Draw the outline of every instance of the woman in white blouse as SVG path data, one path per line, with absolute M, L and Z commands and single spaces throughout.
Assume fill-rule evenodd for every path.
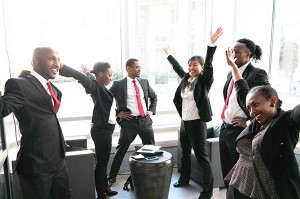
M 216 48 L 215 43 L 222 34 L 223 33 L 222 28 L 218 28 L 216 32 L 210 36 L 211 43 L 208 47 L 205 62 L 201 56 L 194 56 L 189 59 L 188 64 L 188 72 L 187 74 L 173 56 L 169 54 L 169 48 L 164 49 L 167 55 L 167 59 L 172 65 L 174 70 L 182 80 L 181 81 L 175 93 L 174 100 L 173 100 L 177 110 L 182 120 L 180 128 L 180 140 L 182 151 L 181 163 L 182 161 L 181 175 L 178 181 L 174 185 L 174 187 L 180 187 L 189 184 L 191 169 L 191 148 L 193 148 L 196 158 L 203 170 L 203 182 L 202 186 L 203 190 L 200 194 L 199 198 L 204 199 L 211 198 L 213 189 L 213 178 L 210 161 L 207 154 L 206 147 L 207 127 L 206 122 L 210 121 L 212 113 L 208 94 L 213 82 L 213 72 L 212 61 Z

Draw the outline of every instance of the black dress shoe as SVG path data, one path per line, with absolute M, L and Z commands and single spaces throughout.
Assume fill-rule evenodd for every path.
M 118 192 L 116 191 L 111 190 L 111 188 L 110 187 L 106 187 L 105 190 L 106 195 L 109 196 L 113 196 L 118 194 Z
M 200 195 L 198 199 L 211 199 L 211 197 L 207 197 L 207 196 Z
M 180 187 L 184 186 L 189 185 L 189 181 L 179 181 L 175 183 L 172 185 L 175 187 Z
M 96 198 L 99 199 L 107 199 L 106 195 L 104 194 L 105 195 L 100 195 Z
M 97 199 L 106 199 L 105 188 L 98 185 L 96 185 L 96 189 L 97 195 L 98 196 Z
M 98 187 L 97 192 L 97 197 L 98 195 L 97 199 L 106 199 L 106 197 L 105 190 L 103 188 L 99 189 Z
M 110 177 L 107 179 L 108 187 L 111 187 L 114 182 L 116 182 L 116 177 Z

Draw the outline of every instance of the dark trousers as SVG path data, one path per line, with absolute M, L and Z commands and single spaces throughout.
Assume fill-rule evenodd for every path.
M 115 155 L 113 160 L 110 172 L 110 177 L 115 177 L 117 176 L 124 157 L 131 143 L 132 143 L 138 134 L 141 139 L 143 144 L 143 145 L 150 144 L 154 145 L 155 143 L 154 138 L 154 134 L 152 126 L 152 121 L 150 117 L 140 118 L 135 118 L 135 117 L 130 120 L 123 120 L 120 124 L 121 127 L 119 140 Z
M 220 132 L 219 143 L 220 156 L 223 179 L 225 178 L 234 165 L 235 159 L 238 155 L 235 147 L 235 141 L 236 139 L 242 131 L 244 129 L 241 127 L 233 127 L 233 125 L 228 125 L 224 123 L 221 126 Z M 228 190 L 229 183 L 228 185 L 228 182 L 224 181 L 225 186 Z
M 104 187 L 107 187 L 107 166 L 109 161 L 111 149 L 112 141 L 112 136 L 115 126 L 116 125 L 111 125 L 111 127 L 107 128 L 106 126 L 106 128 L 99 126 L 93 125 L 91 129 L 91 136 L 94 142 L 95 148 L 96 157 L 95 178 L 95 182 L 96 188 L 98 195 L 99 190 L 104 190 Z
M 56 167 L 50 168 L 46 171 L 42 173 L 33 175 L 23 174 L 18 173 L 21 189 L 22 195 L 22 199 L 35 199 L 33 198 L 40 199 L 71 199 L 71 192 L 69 180 L 69 175 L 68 170 L 66 166 L 65 160 L 62 160 Z
M 251 198 L 241 193 L 236 189 L 230 186 L 229 187 L 226 195 L 226 199 L 251 199 Z
M 180 133 L 180 142 L 182 150 L 181 162 L 182 164 L 181 171 L 181 175 L 179 181 L 183 180 L 184 181 L 190 179 L 191 169 L 191 148 L 193 148 L 196 158 L 199 164 L 202 169 L 203 179 L 202 185 L 203 191 L 201 192 L 201 196 L 205 196 L 209 198 L 212 196 L 213 186 L 213 176 L 210 161 L 208 157 L 206 145 L 207 131 L 207 126 L 205 122 L 200 119 L 199 120 L 185 121 L 181 122 Z

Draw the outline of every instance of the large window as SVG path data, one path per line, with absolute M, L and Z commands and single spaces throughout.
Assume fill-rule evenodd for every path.
M 142 77 L 147 78 L 158 95 L 158 108 L 160 111 L 165 110 L 174 110 L 174 106 L 172 102 L 174 92 L 178 84 L 179 80 L 177 76 L 171 67 L 166 58 L 163 48 L 169 47 L 185 69 L 187 69 L 187 61 L 190 56 L 195 53 L 203 55 L 203 48 L 205 44 L 204 36 L 205 24 L 205 9 L 203 0 L 184 1 L 176 0 L 139 0 L 135 1 L 128 1 L 128 6 L 124 13 L 126 26 L 125 29 L 125 42 L 126 50 L 124 53 L 127 58 L 134 56 L 139 59 L 143 66 Z
M 286 109 L 292 108 L 300 103 L 300 62 L 299 64 L 300 57 L 300 2 L 296 0 L 289 0 L 285 1 L 281 0 L 282 1 L 277 1 L 275 19 L 274 36 L 272 61 L 271 68 L 272 79 L 272 83 L 276 88 L 279 92 L 279 94 L 283 101 L 283 107 Z
M 298 33 L 300 22 L 298 0 L 288 0 L 288 4 L 281 0 L 277 0 L 273 11 L 273 0 L 230 1 L 216 0 L 211 1 L 203 0 L 111 0 L 104 1 L 92 0 L 87 1 L 55 0 L 50 2 L 34 0 L 23 1 L 15 0 L 3 0 L 1 12 L 2 17 L 0 33 L 0 43 L 4 48 L 0 49 L 0 55 L 1 70 L 0 74 L 2 91 L 5 79 L 18 75 L 22 69 L 31 70 L 30 60 L 33 49 L 38 46 L 50 46 L 59 51 L 63 62 L 74 68 L 79 70 L 82 63 L 92 67 L 96 61 L 106 61 L 112 64 L 116 79 L 126 76 L 125 63 L 127 59 L 133 57 L 139 59 L 142 65 L 142 77 L 147 78 L 158 96 L 158 115 L 154 117 L 154 126 L 173 125 L 179 125 L 179 119 L 172 101 L 175 90 L 180 81 L 168 62 L 162 48 L 168 47 L 184 69 L 187 69 L 187 60 L 194 54 L 205 56 L 206 46 L 209 41 L 209 33 L 219 26 L 223 27 L 224 33 L 218 42 L 217 50 L 214 58 L 215 78 L 210 94 L 214 116 L 214 120 L 218 120 L 224 102 L 222 94 L 222 90 L 229 68 L 226 63 L 224 52 L 228 47 L 233 47 L 236 40 L 245 37 L 252 40 L 263 49 L 263 58 L 255 65 L 263 68 L 269 73 L 272 85 L 278 89 L 283 100 L 285 109 L 291 108 L 295 101 L 300 97 L 299 51 L 300 37 Z M 65 135 L 88 134 L 93 105 L 90 97 L 86 95 L 82 86 L 73 80 L 59 77 L 55 83 L 63 93 L 62 105 L 58 115 L 62 123 Z M 13 128 L 15 122 L 9 122 Z

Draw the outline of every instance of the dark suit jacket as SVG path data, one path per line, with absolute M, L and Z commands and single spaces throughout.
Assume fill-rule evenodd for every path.
M 243 79 L 248 83 L 248 86 L 250 89 L 255 86 L 264 85 L 269 85 L 268 78 L 268 76 L 265 70 L 258 68 L 254 67 L 251 63 L 249 63 L 242 75 Z M 237 100 L 240 107 L 245 113 L 247 116 L 249 120 L 250 118 L 250 116 L 248 111 L 245 106 L 245 102 L 247 93 L 243 92 L 239 94 L 239 92 L 237 92 Z M 228 88 L 230 82 L 232 78 L 232 72 L 230 71 L 227 76 L 227 80 L 223 89 L 223 93 L 224 101 L 226 100 Z M 239 89 L 238 88 L 235 82 L 235 89 Z
M 72 77 L 76 79 L 85 88 L 87 93 L 90 94 L 93 100 L 95 105 L 94 106 L 92 119 L 92 123 L 98 126 L 109 127 L 111 126 L 108 122 L 110 111 L 113 101 L 113 96 L 107 88 L 103 85 L 95 80 L 91 80 L 90 78 L 83 74 L 65 65 L 64 66 L 60 71 L 60 75 L 68 77 Z
M 259 148 L 263 159 L 265 164 L 273 179 L 274 179 L 276 191 L 280 199 L 295 198 L 300 198 L 300 174 L 297 162 L 295 158 L 294 150 L 299 139 L 300 123 L 300 104 L 292 110 L 284 112 L 282 109 L 278 109 L 279 114 L 271 123 L 268 129 L 263 136 L 259 142 L 260 143 Z M 253 138 L 256 134 L 261 125 L 255 120 L 250 123 L 250 124 L 239 136 L 236 142 L 242 138 Z
M 197 81 L 195 84 L 194 91 L 194 98 L 198 109 L 198 113 L 200 117 L 203 121 L 207 122 L 211 120 L 212 112 L 210 102 L 208 95 L 209 92 L 214 79 L 213 78 L 213 69 L 212 64 L 213 58 L 214 52 L 215 54 L 216 47 L 211 47 L 207 46 L 207 52 L 204 66 L 204 70 L 203 74 L 199 76 Z M 188 72 L 187 74 L 173 56 L 169 55 L 167 58 L 173 67 L 174 71 L 182 78 L 182 80 L 177 89 L 173 100 L 176 108 L 180 116 L 181 118 L 182 116 L 182 101 L 181 92 L 184 82 L 187 82 L 190 76 Z
M 130 111 L 127 106 L 127 77 L 124 78 L 120 80 L 114 81 L 112 87 L 110 88 L 110 92 L 112 93 L 116 100 L 117 110 L 116 109 L 117 114 L 122 111 Z M 141 86 L 144 93 L 144 98 L 147 108 L 147 110 L 153 112 L 153 114 L 156 114 L 157 98 L 157 96 L 155 92 L 150 86 L 148 80 L 139 78 L 137 78 Z M 117 121 L 120 122 L 120 118 L 117 118 Z
M 4 95 L 0 98 L 0 117 L 4 117 L 13 112 L 18 120 L 21 134 L 22 133 L 20 149 L 17 156 L 16 165 L 17 163 L 16 170 L 20 173 L 31 174 L 40 173 L 58 164 L 65 156 L 65 144 L 61 128 L 53 108 L 52 99 L 43 86 L 35 77 L 29 74 L 24 77 L 26 78 L 14 78 L 10 79 L 6 82 Z M 61 92 L 53 85 L 52 86 L 54 91 L 57 95 L 58 100 L 60 101 L 62 96 Z

